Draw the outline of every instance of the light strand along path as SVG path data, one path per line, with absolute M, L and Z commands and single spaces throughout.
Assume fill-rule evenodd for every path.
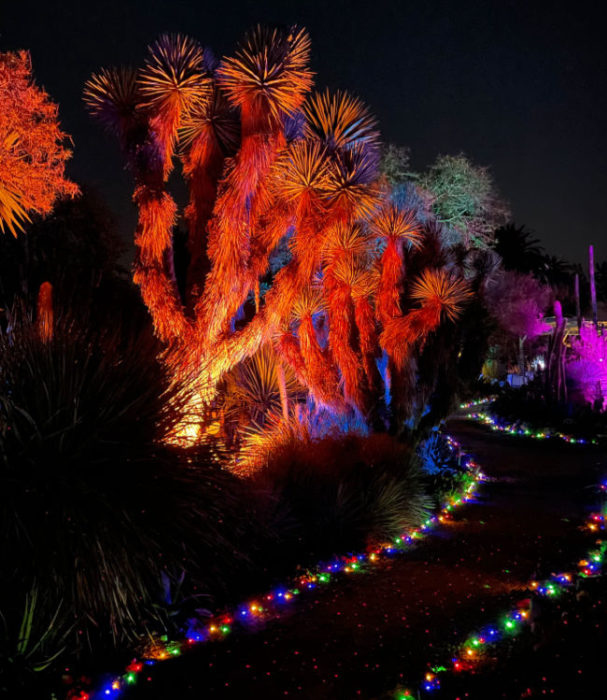
M 309 698 L 313 699 L 392 698 L 396 687 L 420 683 L 429 663 L 449 662 L 449 644 L 464 642 L 468 634 L 528 596 L 527 585 L 531 579 L 548 577 L 551 572 L 568 569 L 587 550 L 588 538 L 576 527 L 594 504 L 592 488 L 607 465 L 599 448 L 501 436 L 471 422 L 454 418 L 447 429 L 478 461 L 489 480 L 480 485 L 476 502 L 458 508 L 451 523 L 435 531 L 410 552 L 378 565 L 372 573 L 358 574 L 302 598 L 280 619 L 252 633 L 234 633 L 225 643 L 211 644 L 150 669 L 127 697 L 166 700 L 193 698 Z M 523 696 L 505 694 L 497 687 L 485 699 Z

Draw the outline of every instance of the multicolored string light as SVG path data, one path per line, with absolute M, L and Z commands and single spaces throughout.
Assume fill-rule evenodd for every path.
M 393 541 L 377 547 L 368 552 L 340 557 L 328 563 L 324 562 L 297 579 L 290 585 L 277 588 L 267 594 L 243 603 L 231 612 L 217 615 L 210 620 L 188 629 L 185 639 L 178 641 L 170 641 L 165 637 L 155 640 L 146 648 L 142 659 L 134 659 L 121 674 L 112 676 L 94 690 L 74 688 L 68 693 L 68 700 L 99 700 L 118 697 L 144 677 L 151 682 L 151 676 L 146 676 L 145 671 L 158 662 L 172 658 L 201 643 L 225 639 L 231 632 L 240 629 L 251 629 L 270 619 L 275 619 L 300 596 L 307 591 L 331 584 L 343 576 L 370 570 L 378 563 L 406 551 L 435 527 L 448 521 L 454 509 L 472 500 L 478 483 L 485 478 L 479 466 L 470 455 L 463 452 L 458 442 L 446 435 L 448 446 L 457 455 L 464 470 L 461 486 L 458 493 L 448 499 L 437 513 L 415 528 L 402 534 Z
M 423 680 L 418 685 L 418 691 L 415 695 L 411 690 L 397 690 L 396 700 L 415 700 L 441 689 L 441 677 L 446 673 L 474 670 L 486 656 L 487 652 L 501 641 L 515 636 L 532 621 L 532 598 L 529 598 L 505 614 L 497 621 L 482 628 L 468 637 L 447 665 L 430 667 Z M 607 540 L 597 539 L 586 556 L 578 562 L 576 570 L 554 574 L 542 581 L 530 581 L 529 588 L 531 595 L 550 599 L 555 598 L 574 585 L 577 578 L 592 578 L 602 575 L 607 552 Z M 605 498 L 601 511 L 590 514 L 584 526 L 591 534 L 606 530 L 607 514 L 607 498 Z M 600 491 L 607 497 L 607 478 L 599 484 Z
M 566 442 L 570 444 L 590 444 L 594 445 L 598 444 L 598 440 L 579 438 L 556 431 L 552 432 L 548 431 L 536 431 L 521 425 L 507 422 L 486 412 L 470 412 L 465 416 L 469 419 L 475 420 L 489 426 L 492 430 L 509 434 L 543 440 L 546 439 L 558 439 Z M 463 404 L 461 408 L 465 408 L 468 406 Z
M 482 405 L 489 404 L 496 400 L 496 396 L 492 395 L 484 398 L 475 399 L 465 403 L 460 404 L 459 409 L 464 410 L 470 408 L 474 408 Z

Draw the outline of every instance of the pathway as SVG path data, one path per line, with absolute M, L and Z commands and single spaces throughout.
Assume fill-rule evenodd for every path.
M 458 509 L 453 522 L 426 539 L 415 551 L 379 565 L 373 573 L 356 575 L 298 601 L 286 617 L 250 634 L 235 633 L 224 643 L 206 646 L 153 668 L 150 683 L 143 677 L 130 697 L 157 700 L 196 698 L 300 698 L 311 699 L 392 698 L 397 685 L 419 682 L 428 662 L 448 662 L 448 644 L 462 642 L 476 626 L 489 622 L 525 595 L 528 580 L 548 576 L 552 571 L 567 568 L 587 549 L 587 538 L 575 528 L 587 510 L 593 506 L 593 487 L 602 472 L 598 448 L 565 445 L 559 442 L 525 440 L 493 434 L 487 429 L 456 418 L 447 428 L 477 459 L 491 480 L 479 486 L 479 501 Z M 502 681 L 487 694 L 492 678 L 486 677 L 480 698 L 523 697 L 505 694 Z M 500 668 L 495 682 L 511 672 Z

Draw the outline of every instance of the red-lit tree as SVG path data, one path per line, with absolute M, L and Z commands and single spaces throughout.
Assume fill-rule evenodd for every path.
M 15 53 L 0 53 L 0 232 L 10 231 L 15 237 L 31 213 L 48 214 L 51 210 L 56 198 L 63 195 L 73 196 L 79 189 L 65 177 L 65 162 L 72 154 L 64 145 L 67 136 L 60 130 L 57 105 L 51 101 L 47 93 L 36 86 L 32 77 L 31 59 L 26 51 Z
M 379 135 L 375 121 L 361 101 L 343 92 L 309 94 L 313 78 L 308 66 L 310 42 L 306 31 L 295 27 L 285 30 L 258 27 L 247 35 L 234 56 L 217 63 L 190 38 L 163 35 L 150 49 L 148 60 L 141 71 L 105 70 L 93 76 L 85 87 L 85 100 L 90 112 L 118 134 L 136 179 L 134 198 L 140 214 L 135 239 L 137 250 L 134 278 L 150 311 L 157 334 L 167 344 L 166 358 L 183 381 L 199 380 L 208 400 L 223 375 L 270 343 L 306 388 L 314 406 L 371 419 L 385 390 L 376 360 L 387 352 L 392 374 L 402 369 L 411 353 L 444 318 L 455 319 L 468 291 L 455 273 L 429 266 L 418 281 L 406 280 L 405 260 L 411 249 L 421 244 L 424 234 L 412 215 L 391 204 L 388 183 L 378 177 Z M 190 260 L 184 299 L 180 296 L 173 271 L 171 234 L 178 209 L 166 186 L 176 157 L 180 157 L 189 189 L 189 202 L 185 210 Z M 273 251 L 287 239 L 291 258 L 276 273 L 262 299 L 260 281 L 267 275 Z

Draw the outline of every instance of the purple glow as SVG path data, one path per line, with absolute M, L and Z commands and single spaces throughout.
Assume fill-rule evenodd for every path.
M 592 325 L 583 325 L 580 331 L 580 337 L 573 339 L 571 345 L 572 355 L 567 364 L 567 376 L 573 386 L 574 394 L 578 394 L 582 401 L 599 407 L 602 411 L 607 410 L 607 334 L 603 334 Z

